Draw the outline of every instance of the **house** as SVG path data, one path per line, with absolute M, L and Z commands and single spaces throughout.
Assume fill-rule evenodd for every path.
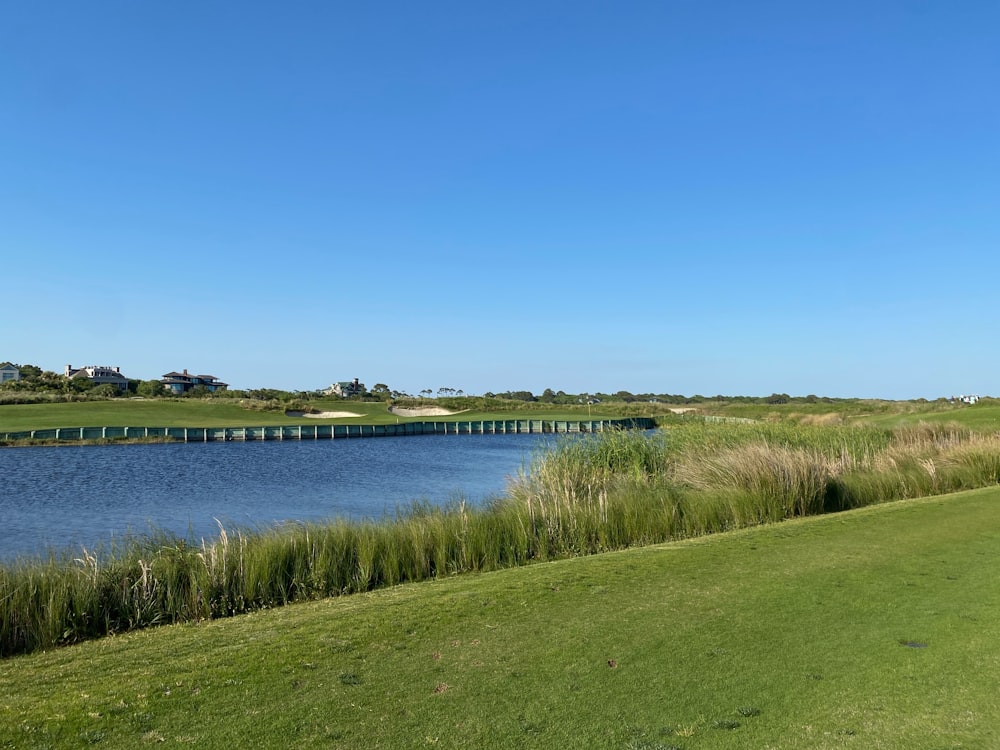
M 65 376 L 70 379 L 83 378 L 89 379 L 98 385 L 111 384 L 123 391 L 127 389 L 128 379 L 120 373 L 120 368 L 116 366 L 87 366 L 77 369 L 68 364 L 65 368 Z
M 334 395 L 342 397 L 359 396 L 365 393 L 366 389 L 364 384 L 360 383 L 357 377 L 352 381 L 343 381 L 332 384 L 324 393 L 330 395 Z
M 16 366 L 9 362 L 0 363 L 0 383 L 11 381 L 16 381 L 20 379 L 20 371 Z
M 190 375 L 186 368 L 181 372 L 171 372 L 163 375 L 161 383 L 175 394 L 182 394 L 198 386 L 202 386 L 211 392 L 226 390 L 229 384 L 219 381 L 217 377 L 212 375 Z

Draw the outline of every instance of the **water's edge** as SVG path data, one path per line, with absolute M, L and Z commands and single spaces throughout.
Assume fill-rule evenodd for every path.
M 236 442 L 278 440 L 314 440 L 363 437 L 389 437 L 434 434 L 533 434 L 588 433 L 627 429 L 653 429 L 656 425 L 652 418 L 635 417 L 622 419 L 584 420 L 508 420 L 430 421 L 382 424 L 325 424 L 224 427 L 64 427 L 0 433 L 0 444 L 11 446 L 38 444 L 52 445 L 89 443 L 100 444 L 111 442 Z

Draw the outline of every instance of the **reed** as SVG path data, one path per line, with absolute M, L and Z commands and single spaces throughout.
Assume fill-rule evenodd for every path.
M 1000 437 L 951 426 L 920 425 L 899 430 L 756 423 L 683 423 L 652 434 L 628 432 L 568 437 L 538 456 L 509 484 L 506 495 L 474 508 L 459 497 L 444 506 L 419 501 L 380 521 L 285 524 L 271 529 L 220 529 L 215 539 L 195 541 L 162 534 L 129 539 L 107 549 L 20 560 L 0 567 L 0 656 L 22 653 L 156 624 L 222 617 L 313 598 L 340 595 L 449 575 L 492 570 L 560 557 L 591 554 L 914 497 L 1000 483 Z

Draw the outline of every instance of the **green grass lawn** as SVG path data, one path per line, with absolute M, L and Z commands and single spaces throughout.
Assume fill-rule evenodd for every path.
M 711 402 L 701 405 L 694 405 L 698 413 L 711 414 L 718 416 L 738 417 L 766 421 L 820 421 L 837 419 L 845 423 L 854 421 L 895 423 L 899 421 L 914 422 L 929 416 L 944 415 L 960 413 L 968 406 L 961 404 L 954 405 L 938 401 L 890 401 L 874 399 L 845 399 L 828 403 L 820 401 L 813 403 L 792 402 L 784 404 L 767 404 L 732 402 Z
M 0 433 L 61 427 L 128 426 L 143 427 L 231 427 L 311 423 L 313 419 L 286 416 L 283 412 L 244 409 L 237 401 L 180 399 L 162 400 L 121 399 L 88 402 L 0 405 Z M 822 421 L 829 417 L 847 423 L 862 422 L 888 428 L 922 421 L 959 423 L 975 429 L 1000 430 L 1000 405 L 991 399 L 972 406 L 934 403 L 851 400 L 835 404 L 744 405 L 740 404 L 696 406 L 697 414 L 746 418 L 768 421 Z M 402 417 L 388 412 L 386 403 L 325 400 L 310 401 L 310 406 L 321 411 L 352 412 L 360 416 L 320 421 L 350 424 L 383 424 L 412 421 L 534 419 L 557 420 L 614 419 L 629 415 L 669 417 L 669 406 L 663 404 L 623 403 L 559 406 L 535 404 L 513 411 L 463 411 L 451 417 Z
M 13 431 L 62 427 L 113 426 L 169 426 L 208 427 L 250 424 L 263 425 L 289 423 L 293 422 L 279 412 L 252 412 L 241 407 L 235 402 L 222 401 L 168 400 L 122 400 L 0 406 L 0 431 Z
M 1000 562 L 999 489 L 892 504 L 654 547 L 405 586 L 194 625 L 168 626 L 0 662 L 0 747 L 128 747 L 191 744 L 201 747 L 488 748 L 1000 748 L 1000 579 L 993 574 Z
M 321 411 L 352 412 L 360 416 L 330 420 L 317 420 L 301 417 L 289 417 L 279 411 L 260 411 L 245 409 L 238 402 L 226 400 L 121 400 L 0 406 L 0 432 L 6 432 L 63 427 L 119 426 L 152 427 L 196 427 L 257 426 L 287 424 L 308 424 L 314 421 L 353 424 L 381 424 L 416 421 L 542 419 L 557 420 L 611 419 L 621 417 L 612 412 L 568 407 L 512 412 L 463 412 L 452 417 L 400 417 L 389 412 L 385 403 L 330 401 L 312 401 L 311 406 Z
M 983 431 L 993 431 L 1000 430 L 1000 404 L 992 399 L 972 405 L 963 404 L 941 408 L 937 411 L 909 414 L 888 414 L 868 419 L 869 423 L 883 427 L 893 427 L 904 424 L 910 424 L 921 421 L 940 424 L 955 423 L 973 429 Z
M 694 405 L 697 414 L 745 418 L 762 421 L 770 421 L 823 424 L 868 424 L 886 428 L 916 424 L 920 422 L 945 423 L 953 422 L 978 430 L 1000 430 L 1000 402 L 989 397 L 973 405 L 937 401 L 892 401 L 861 399 L 847 399 L 831 403 L 819 401 L 811 404 L 796 402 L 778 405 L 712 402 Z

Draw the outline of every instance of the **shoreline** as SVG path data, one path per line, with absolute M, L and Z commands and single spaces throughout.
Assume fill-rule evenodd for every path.
M 422 435 L 586 433 L 628 429 L 653 429 L 657 426 L 654 419 L 647 417 L 632 417 L 615 419 L 573 420 L 521 419 L 508 420 L 438 421 L 418 421 L 383 424 L 312 424 L 227 427 L 88 427 L 52 428 L 0 434 L 0 447 L 107 445 L 142 443 L 176 443 L 291 441 Z

